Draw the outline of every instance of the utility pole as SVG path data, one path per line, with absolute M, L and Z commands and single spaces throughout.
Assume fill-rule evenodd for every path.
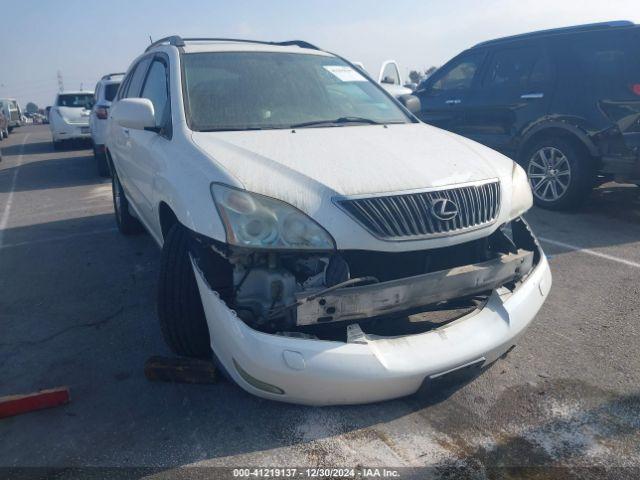
M 64 90 L 64 86 L 62 74 L 60 70 L 58 70 L 57 73 L 57 77 L 59 92 L 63 92 Z

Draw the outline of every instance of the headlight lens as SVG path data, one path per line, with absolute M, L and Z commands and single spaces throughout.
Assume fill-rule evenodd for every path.
M 513 164 L 512 179 L 512 193 L 510 219 L 516 218 L 520 216 L 532 207 L 533 203 L 533 198 L 532 193 L 526 172 L 524 170 L 521 166 L 514 162 Z
M 234 245 L 259 248 L 281 248 L 323 250 L 335 249 L 334 239 L 322 227 L 309 217 L 291 205 L 272 198 L 219 184 L 212 184 L 211 189 L 215 203 L 225 226 L 228 242 Z

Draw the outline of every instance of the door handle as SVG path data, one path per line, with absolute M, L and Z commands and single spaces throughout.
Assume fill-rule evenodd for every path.
M 544 93 L 529 93 L 527 94 L 523 94 L 519 97 L 522 99 L 539 99 L 544 97 Z
M 123 129 L 123 132 L 126 137 L 129 137 L 130 136 L 130 132 L 129 129 L 125 129 L 127 128 Z
M 450 105 L 453 104 L 460 104 L 461 102 L 461 100 L 459 99 L 449 99 L 445 101 L 445 103 Z

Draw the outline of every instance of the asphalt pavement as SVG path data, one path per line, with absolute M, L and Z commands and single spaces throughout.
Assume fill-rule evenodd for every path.
M 449 379 L 426 386 L 411 397 L 371 405 L 321 408 L 302 407 L 261 400 L 224 381 L 211 386 L 148 382 L 142 372 L 148 356 L 170 354 L 160 335 L 155 304 L 160 252 L 148 235 L 125 237 L 116 232 L 109 180 L 99 178 L 91 152 L 83 147 L 54 152 L 47 126 L 24 126 L 0 143 L 3 159 L 0 170 L 0 397 L 68 384 L 73 400 L 65 406 L 0 420 L 0 467 L 153 467 L 170 474 L 185 466 L 345 466 L 430 467 L 430 476 L 447 478 L 509 475 L 503 467 L 532 467 L 527 475 L 558 473 L 566 478 L 598 477 L 639 478 L 640 470 L 640 187 L 608 184 L 596 190 L 578 212 L 560 213 L 534 209 L 526 216 L 550 258 L 554 282 L 548 301 L 516 348 L 476 378 Z

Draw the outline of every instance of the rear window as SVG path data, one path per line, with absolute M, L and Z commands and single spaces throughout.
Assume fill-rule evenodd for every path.
M 582 71 L 581 80 L 588 87 L 598 90 L 626 90 L 630 92 L 633 84 L 640 83 L 640 34 L 636 31 L 628 31 L 588 36 L 576 36 L 571 46 L 571 50 L 579 62 Z
M 93 94 L 88 93 L 86 94 L 62 94 L 58 96 L 57 106 L 79 108 L 91 106 L 93 103 Z
M 119 87 L 120 83 L 112 83 L 106 85 L 105 88 L 104 94 L 105 100 L 109 101 L 113 101 L 115 97 Z

